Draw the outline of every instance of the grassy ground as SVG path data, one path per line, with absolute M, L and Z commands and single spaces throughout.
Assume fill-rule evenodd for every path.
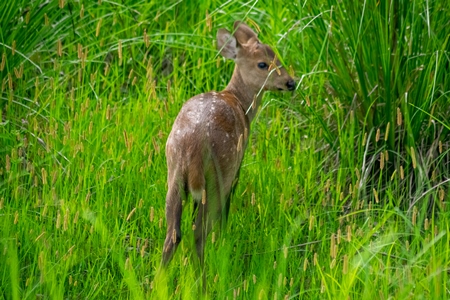
M 260 39 L 276 48 L 285 65 L 298 80 L 295 94 L 267 94 L 253 127 L 226 230 L 212 233 L 205 249 L 208 295 L 213 299 L 389 299 L 450 299 L 449 121 L 450 104 L 449 9 L 446 0 L 404 2 L 362 1 L 347 4 L 337 0 L 283 4 L 276 2 L 233 2 L 129 1 L 65 1 L 41 3 L 17 0 L 0 3 L 1 94 L 0 110 L 0 299 L 106 298 L 197 299 L 199 286 L 198 274 L 192 261 L 191 203 L 186 201 L 183 222 L 184 239 L 163 279 L 155 281 L 165 235 L 164 202 L 166 189 L 165 142 L 172 124 L 183 102 L 197 93 L 224 88 L 231 75 L 233 63 L 220 59 L 215 48 L 215 32 L 222 27 L 231 28 L 234 19 L 244 20 L 260 31 Z

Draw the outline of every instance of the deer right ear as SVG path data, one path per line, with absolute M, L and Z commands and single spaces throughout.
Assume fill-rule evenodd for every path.
M 238 50 L 237 48 L 237 44 L 236 39 L 228 30 L 222 28 L 218 30 L 217 35 L 217 47 L 222 56 L 229 59 L 236 59 Z
M 251 44 L 256 44 L 254 43 L 259 42 L 257 35 L 249 26 L 244 23 L 240 21 L 235 21 L 234 25 L 235 31 L 234 36 L 235 36 L 238 43 L 244 47 Z

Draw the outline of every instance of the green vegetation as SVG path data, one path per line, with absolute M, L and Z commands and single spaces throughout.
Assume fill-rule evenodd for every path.
M 273 1 L 252 2 L 180 1 L 14 1 L 0 1 L 0 299 L 109 299 L 113 298 L 198 299 L 199 280 L 192 257 L 191 203 L 186 201 L 183 222 L 184 239 L 162 280 L 155 280 L 165 235 L 164 204 L 166 189 L 165 141 L 182 103 L 195 94 L 224 88 L 232 73 L 233 62 L 222 60 L 214 46 L 217 28 L 230 28 L 237 18 L 259 27 L 261 40 L 273 46 L 298 82 L 296 93 L 267 94 L 252 127 L 251 139 L 241 171 L 241 178 L 232 201 L 226 230 L 213 232 L 205 249 L 208 293 L 211 299 L 442 299 L 450 297 L 450 190 L 449 120 L 450 108 L 450 10 L 447 0 L 377 1 L 354 1 L 322 0 L 284 4 Z

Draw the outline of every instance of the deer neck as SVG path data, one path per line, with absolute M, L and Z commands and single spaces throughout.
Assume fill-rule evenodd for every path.
M 236 65 L 231 79 L 225 90 L 233 94 L 237 98 L 241 105 L 247 116 L 250 123 L 254 117 L 256 113 L 262 98 L 264 91 L 264 89 L 252 87 L 248 86 L 243 80 L 238 67 Z

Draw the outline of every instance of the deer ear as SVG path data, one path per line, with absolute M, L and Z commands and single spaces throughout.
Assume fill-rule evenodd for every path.
M 236 21 L 234 24 L 234 28 L 235 30 L 234 35 L 237 41 L 241 46 L 245 46 L 259 42 L 257 35 L 249 26 L 244 23 L 240 21 Z
M 218 30 L 217 35 L 217 47 L 223 57 L 234 60 L 236 58 L 238 50 L 237 49 L 237 45 L 236 38 L 227 30 L 222 28 Z

